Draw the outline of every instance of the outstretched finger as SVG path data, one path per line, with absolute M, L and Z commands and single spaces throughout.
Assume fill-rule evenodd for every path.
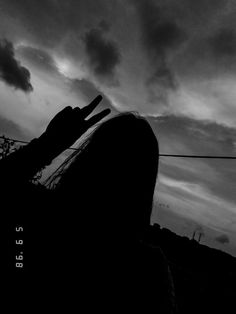
M 84 107 L 80 110 L 80 113 L 83 118 L 86 118 L 98 105 L 101 101 L 102 100 L 102 96 L 100 95 L 98 96 L 88 105 Z
M 90 118 L 91 119 L 86 120 L 86 124 L 87 128 L 90 128 L 91 127 L 101 120 L 106 116 L 109 114 L 110 114 L 111 110 L 110 109 L 106 109 L 104 110 Z

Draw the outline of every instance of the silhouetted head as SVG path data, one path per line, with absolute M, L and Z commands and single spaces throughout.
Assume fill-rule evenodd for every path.
M 104 228 L 109 227 L 114 230 L 126 233 L 132 229 L 132 232 L 141 229 L 150 224 L 150 217 L 152 208 L 153 196 L 156 180 L 158 168 L 158 142 L 148 122 L 144 119 L 132 113 L 125 113 L 117 116 L 101 124 L 89 137 L 82 145 L 78 152 L 70 159 L 69 166 L 65 162 L 66 168 L 62 173 L 57 189 L 61 198 L 66 197 L 67 201 L 71 200 L 73 204 L 77 204 L 78 220 L 82 217 L 91 225 L 98 224 Z

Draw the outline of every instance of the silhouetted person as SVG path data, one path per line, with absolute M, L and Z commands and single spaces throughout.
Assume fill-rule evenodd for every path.
M 167 262 L 160 249 L 152 247 L 145 242 L 145 234 L 149 225 L 158 167 L 158 143 L 152 129 L 145 119 L 131 113 L 121 114 L 101 124 L 83 141 L 78 150 L 69 157 L 50 178 L 47 182 L 48 190 L 33 187 L 27 182 L 40 168 L 48 164 L 59 154 L 71 145 L 90 127 L 108 114 L 108 109 L 86 121 L 85 119 L 102 99 L 98 96 L 90 105 L 82 109 L 67 107 L 52 120 L 44 134 L 38 139 L 34 140 L 27 146 L 0 162 L 1 171 L 4 173 L 7 190 L 12 189 L 10 179 L 16 176 L 15 187 L 19 191 L 25 190 L 24 195 L 34 195 L 36 204 L 29 201 L 24 210 L 20 210 L 18 219 L 23 219 L 30 236 L 27 249 L 31 253 L 26 263 L 32 282 L 45 283 L 48 289 L 56 290 L 61 297 L 66 296 L 72 300 L 87 306 L 87 311 L 93 310 L 113 313 L 115 310 L 133 312 L 139 311 L 149 313 L 153 310 L 157 313 L 175 313 L 175 305 L 172 281 Z

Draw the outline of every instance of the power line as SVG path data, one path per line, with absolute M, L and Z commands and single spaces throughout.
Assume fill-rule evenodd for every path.
M 217 159 L 236 159 L 236 156 L 217 156 L 201 155 L 187 155 L 171 154 L 159 154 L 159 156 L 168 157 L 175 157 L 192 158 L 200 158 Z
M 174 154 L 159 154 L 160 157 L 166 157 L 183 158 L 196 158 L 213 159 L 236 159 L 236 156 L 218 156 L 200 155 L 192 155 Z M 28 144 L 30 142 L 4 137 L 6 136 L 0 136 L 0 140 L 1 139 L 9 140 L 16 143 Z M 78 151 L 79 149 L 71 147 L 69 147 L 68 150 Z

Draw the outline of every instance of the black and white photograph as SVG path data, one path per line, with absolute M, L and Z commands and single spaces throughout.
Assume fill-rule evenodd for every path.
M 236 313 L 236 35 L 236 1 L 232 0 L 0 0 L 0 198 L 2 250 L 0 256 L 3 289 L 6 293 L 9 306 L 13 305 L 16 312 L 45 313 L 126 313 L 187 314 Z

